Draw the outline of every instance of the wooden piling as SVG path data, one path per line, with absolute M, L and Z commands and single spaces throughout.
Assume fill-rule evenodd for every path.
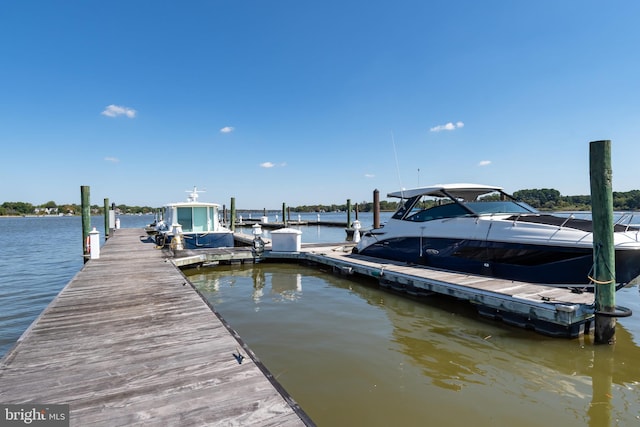
M 116 214 L 116 207 L 115 203 L 112 203 L 111 206 L 111 210 L 113 213 L 113 221 L 111 218 L 111 211 L 109 214 L 109 219 L 110 235 L 114 233 L 115 228 Z
M 82 236 L 83 254 L 85 262 L 89 259 L 89 248 L 88 241 L 91 224 L 90 207 L 90 186 L 81 186 L 81 206 L 82 228 Z
M 104 198 L 104 213 L 103 211 L 104 217 L 104 221 L 105 237 L 105 241 L 109 238 L 110 234 L 109 225 L 109 200 L 108 198 Z
M 282 204 L 282 221 L 284 226 L 286 227 L 287 223 L 286 218 L 286 205 L 284 201 Z
M 347 199 L 346 205 L 347 213 L 347 221 L 346 226 L 347 228 L 351 227 L 351 199 Z
M 231 197 L 231 203 L 230 201 L 231 207 L 230 227 L 231 231 L 235 231 L 236 215 L 235 197 Z
M 611 156 L 611 140 L 602 140 L 590 142 L 590 175 L 593 228 L 594 232 L 593 239 L 594 267 L 593 277 L 595 284 L 595 333 L 594 340 L 596 344 L 611 343 L 615 342 L 615 332 L 616 318 L 611 315 L 615 310 L 615 252 L 613 238 L 613 206 Z
M 376 229 L 380 228 L 380 211 L 379 190 L 375 189 L 373 193 L 373 228 Z

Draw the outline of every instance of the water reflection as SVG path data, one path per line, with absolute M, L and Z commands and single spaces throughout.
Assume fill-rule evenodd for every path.
M 197 283 L 199 290 L 210 294 L 215 298 L 222 298 L 218 293 L 223 286 L 233 287 L 237 285 L 239 279 L 251 277 L 253 288 L 251 296 L 252 300 L 256 305 L 255 309 L 259 310 L 259 305 L 265 297 L 265 287 L 269 297 L 272 301 L 285 300 L 292 301 L 298 299 L 302 296 L 302 274 L 273 270 L 267 273 L 264 268 L 258 266 L 246 265 L 241 265 L 232 267 L 233 275 L 223 277 L 216 274 L 212 274 L 213 269 L 198 269 L 186 270 L 185 273 L 193 283 Z M 223 300 L 218 299 L 214 301 L 218 304 L 223 302 Z
M 572 340 L 550 338 L 478 316 L 472 306 L 442 297 L 416 300 L 382 291 L 370 284 L 295 265 L 262 265 L 225 268 L 189 276 L 199 289 L 209 289 L 207 296 L 319 425 L 347 425 L 350 421 L 376 425 L 423 425 L 426 418 L 435 424 L 487 426 L 512 422 L 520 426 L 546 424 L 549 420 L 566 425 L 596 426 L 627 425 L 640 422 L 640 372 L 637 368 L 640 349 L 633 341 L 640 331 L 631 332 L 619 323 L 616 331 L 617 343 L 612 346 L 595 346 L 589 336 Z M 248 318 L 247 309 L 256 313 L 258 307 L 263 307 L 259 317 Z M 540 408 L 545 409 L 545 417 L 540 417 Z

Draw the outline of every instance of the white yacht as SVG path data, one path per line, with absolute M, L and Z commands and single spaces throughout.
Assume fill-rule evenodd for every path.
M 366 232 L 354 250 L 355 253 L 444 269 L 507 279 L 560 286 L 593 288 L 594 264 L 593 233 L 592 221 L 541 213 L 525 203 L 517 201 L 500 187 L 474 184 L 447 184 L 412 189 L 389 193 L 388 197 L 402 198 L 401 206 L 383 227 Z M 615 266 L 617 287 L 623 286 L 640 275 L 640 228 L 631 225 L 631 216 L 614 224 Z

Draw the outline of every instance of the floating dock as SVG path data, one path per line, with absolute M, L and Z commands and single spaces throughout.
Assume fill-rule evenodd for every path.
M 532 330 L 550 336 L 573 338 L 589 332 L 594 314 L 594 294 L 587 292 L 576 292 L 570 289 L 554 287 L 441 270 L 374 258 L 338 251 L 320 251 L 316 249 L 304 254 L 307 260 L 321 264 L 332 266 L 334 270 L 343 274 L 358 274 L 376 279 L 382 287 L 420 297 L 439 294 L 466 301 L 476 306 L 480 314 L 516 326 Z
M 166 257 L 166 252 L 157 249 L 142 229 L 119 229 L 103 246 L 100 259 L 90 260 L 42 313 L 0 362 L 0 401 L 4 404 L 70 404 L 70 423 L 75 426 L 155 425 L 160 426 L 232 425 L 289 426 L 313 425 L 312 421 L 280 385 L 241 339 L 205 301 Z
M 382 259 L 368 257 L 350 253 L 354 245 L 342 242 L 334 244 L 303 244 L 298 252 L 274 252 L 267 249 L 259 258 L 249 248 L 218 249 L 191 251 L 180 251 L 171 260 L 178 268 L 219 263 L 270 261 L 283 261 L 311 263 L 330 267 L 339 274 L 365 276 L 377 281 L 381 287 L 419 297 L 441 294 L 469 302 L 475 306 L 480 314 L 516 326 L 536 331 L 549 336 L 574 338 L 590 331 L 594 314 L 594 293 L 569 289 L 441 270 Z M 242 235 L 235 238 L 247 241 L 250 236 Z

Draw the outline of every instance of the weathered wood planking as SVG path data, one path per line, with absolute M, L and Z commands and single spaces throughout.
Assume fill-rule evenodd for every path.
M 331 251 L 326 252 L 325 256 L 369 266 L 388 271 L 392 271 L 421 278 L 446 282 L 455 285 L 460 285 L 479 290 L 494 292 L 505 296 L 512 297 L 519 295 L 542 295 L 553 298 L 556 302 L 564 302 L 574 304 L 582 304 L 591 305 L 595 299 L 593 293 L 575 293 L 568 289 L 503 279 L 452 272 L 417 266 L 410 266 L 404 263 L 356 255 L 347 254 L 342 252 Z
M 234 335 L 200 297 L 179 272 L 152 243 L 145 243 L 144 230 L 120 229 L 102 248 L 100 259 L 89 261 L 23 335 L 15 346 L 0 363 L 0 403 L 23 403 L 70 404 L 72 426 L 157 425 L 165 426 L 218 425 L 302 426 L 314 424 L 272 377 L 246 345 Z M 239 351 L 246 357 L 240 365 L 233 355 Z

